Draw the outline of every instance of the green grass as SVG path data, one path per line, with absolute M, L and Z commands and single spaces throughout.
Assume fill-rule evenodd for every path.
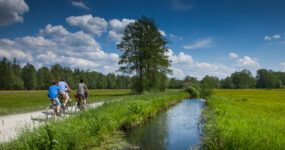
M 274 90 L 252 89 L 246 89 L 244 90 L 215 90 L 213 96 L 207 100 L 208 106 L 204 113 L 204 118 L 206 122 L 205 126 L 204 146 L 208 149 L 285 149 L 285 90 Z
M 48 100 L 47 95 L 48 91 L 44 90 L 37 90 L 31 91 L 25 90 L 27 91 L 0 91 L 0 116 L 3 115 L 22 113 L 27 112 L 45 109 L 50 103 L 49 98 Z M 115 99 L 119 96 L 123 96 L 131 94 L 131 90 L 127 89 L 120 89 L 122 90 L 114 89 L 97 89 L 93 90 L 90 90 L 90 94 L 88 100 L 91 102 L 100 101 L 111 100 Z M 74 92 L 69 94 L 72 99 L 74 99 L 73 97 L 75 94 L 75 90 Z
M 179 101 L 188 97 L 189 96 L 186 92 L 171 91 L 167 91 L 162 93 L 150 93 L 142 95 L 131 95 L 123 96 L 121 101 L 106 103 L 101 107 L 81 112 L 63 120 L 57 121 L 55 120 L 48 122 L 44 125 L 34 130 L 24 129 L 18 140 L 10 142 L 0 146 L 0 149 L 19 149 L 23 150 L 32 149 L 54 149 L 58 150 L 71 149 L 88 149 L 96 147 L 99 147 L 106 137 L 110 137 L 115 131 L 124 131 L 137 126 L 155 116 L 158 112 Z

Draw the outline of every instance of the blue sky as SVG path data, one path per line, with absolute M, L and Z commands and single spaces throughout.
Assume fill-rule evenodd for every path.
M 187 75 L 195 76 L 200 79 L 207 74 L 223 78 L 238 70 L 249 69 L 255 75 L 256 70 L 261 68 L 272 69 L 276 71 L 285 71 L 285 19 L 284 0 L 241 0 L 237 1 L 221 0 L 149 0 L 84 0 L 80 1 L 66 0 L 2 0 L 0 4 L 0 57 L 6 57 L 10 59 L 16 57 L 22 65 L 26 63 L 32 63 L 38 68 L 42 66 L 50 66 L 56 63 L 73 68 L 89 69 L 105 73 L 113 72 L 118 69 L 117 63 L 120 52 L 116 49 L 116 45 L 120 40 L 123 30 L 127 24 L 134 21 L 144 15 L 154 18 L 161 31 L 169 41 L 169 57 L 172 61 L 173 77 L 182 78 Z

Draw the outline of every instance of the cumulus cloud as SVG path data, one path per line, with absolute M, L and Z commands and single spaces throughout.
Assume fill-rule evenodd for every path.
M 54 36 L 60 36 L 69 34 L 69 32 L 61 25 L 55 26 L 51 26 L 53 25 L 50 24 L 46 25 L 45 29 L 40 29 L 40 33 L 41 35 Z
M 261 66 L 256 58 L 252 58 L 248 56 L 245 56 L 239 59 L 237 59 L 236 64 L 229 66 L 226 65 L 221 63 L 214 63 L 197 61 L 190 55 L 180 52 L 178 54 L 174 54 L 174 53 L 170 48 L 167 54 L 167 55 L 172 62 L 171 67 L 173 71 L 173 75 L 169 77 L 174 77 L 179 79 L 183 79 L 184 77 L 188 75 L 196 77 L 201 80 L 205 75 L 215 76 L 220 78 L 224 78 L 228 76 L 229 76 L 236 71 L 241 71 L 242 69 L 246 69 L 250 70 L 253 74 L 255 74 L 257 70 L 261 68 Z M 281 67 L 282 65 L 285 71 L 285 61 L 284 64 L 280 64 Z
M 14 58 L 14 57 L 18 59 L 22 65 L 28 62 L 34 64 L 35 67 L 48 66 L 58 63 L 64 66 L 75 68 L 95 70 L 101 72 L 105 73 L 114 72 L 118 67 L 117 63 L 119 58 L 119 55 L 115 53 L 107 53 L 102 50 L 100 44 L 95 40 L 93 36 L 82 31 L 72 32 L 67 31 L 63 26 L 60 25 L 56 26 L 48 25 L 43 29 L 39 29 L 39 36 L 32 36 L 18 37 L 14 39 L 0 39 L 0 57 L 6 57 L 10 59 Z
M 160 34 L 164 37 L 166 37 L 166 33 L 162 30 L 159 30 Z
M 272 36 L 274 37 L 272 38 L 276 39 L 280 39 L 281 36 L 277 34 Z
M 210 38 L 209 38 L 202 40 L 198 40 L 194 43 L 189 45 L 184 46 L 184 49 L 192 49 L 205 48 L 209 46 L 212 42 L 212 39 Z
M 121 21 L 117 19 L 113 19 L 109 21 L 110 29 L 110 31 L 108 33 L 108 38 L 110 41 L 119 42 L 120 42 L 122 37 L 123 37 L 123 33 L 126 27 L 129 23 L 132 23 L 136 21 L 133 19 L 122 19 L 122 21 Z
M 71 1 L 73 2 L 71 2 L 72 6 L 74 6 L 80 8 L 87 9 L 85 10 L 90 10 L 90 9 L 87 5 L 82 2 Z
M 234 53 L 229 53 L 229 57 L 232 59 L 240 57 L 237 55 L 239 54 Z
M 176 41 L 181 40 L 179 41 L 183 40 L 183 37 L 181 36 L 177 36 L 173 34 L 169 34 L 169 38 L 170 36 L 171 40 Z
M 281 70 L 285 72 L 285 62 L 281 62 L 283 63 L 280 63 Z
M 32 62 L 33 58 L 31 54 L 30 53 L 26 53 L 21 50 L 17 49 L 13 49 L 13 48 L 8 51 L 5 49 L 0 48 L 0 55 L 1 57 L 5 57 L 9 59 L 16 58 L 19 60 L 23 60 L 25 61 Z
M 178 55 L 174 54 L 172 50 L 169 50 L 168 54 L 167 54 L 172 62 L 172 64 L 171 68 L 173 71 L 173 75 L 171 75 L 171 77 L 182 79 L 187 75 L 193 76 L 199 78 L 197 79 L 201 79 L 206 75 L 216 76 L 220 78 L 223 78 L 229 75 L 233 72 L 235 71 L 235 69 L 230 67 L 228 67 L 222 64 L 211 63 L 205 62 L 201 62 L 194 60 L 192 56 L 181 52 Z
M 20 47 L 19 48 L 22 46 L 24 46 L 28 48 L 40 48 L 47 47 L 56 46 L 56 43 L 55 42 L 45 38 L 42 36 L 27 36 L 20 38 L 16 38 L 16 41 L 18 45 L 16 45 Z
M 245 69 L 249 70 L 254 74 L 255 74 L 257 70 L 261 68 L 261 66 L 256 58 L 252 58 L 248 56 L 244 56 L 243 58 L 239 58 L 237 61 L 237 64 L 235 65 L 238 70 Z
M 77 16 L 71 16 L 67 18 L 66 19 L 67 23 L 71 25 L 72 26 L 79 26 L 82 30 L 84 32 L 90 34 L 94 34 L 98 36 L 101 36 L 102 33 L 107 31 L 108 24 L 106 20 L 103 18 L 97 17 L 93 17 L 90 13 L 89 15 Z
M 266 35 L 264 38 L 264 40 L 268 40 L 266 41 L 276 39 L 280 39 L 282 37 L 278 34 L 274 34 L 276 35 L 270 36 Z
M 266 35 L 264 38 L 264 40 L 271 40 L 271 37 Z
M 260 64 L 258 63 L 257 59 L 252 58 L 248 56 L 244 56 L 244 57 L 237 60 L 238 65 L 237 63 L 237 65 L 243 67 L 255 67 L 260 68 Z
M 0 26 L 10 25 L 11 24 L 17 22 L 23 22 L 23 15 L 24 13 L 29 11 L 29 7 L 28 6 L 24 0 L 0 0 Z

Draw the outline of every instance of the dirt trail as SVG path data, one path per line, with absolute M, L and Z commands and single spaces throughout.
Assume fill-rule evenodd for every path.
M 51 118 L 51 115 L 46 115 L 51 113 L 46 111 L 47 110 L 41 110 L 43 111 L 38 111 L 34 112 L 19 114 L 4 116 L 0 117 L 0 143 L 6 142 L 12 140 L 16 138 L 21 128 L 25 126 L 30 127 L 30 128 L 37 127 L 42 124 L 43 124 L 43 121 L 41 120 L 45 120 L 48 118 L 46 117 Z M 104 102 L 98 102 L 96 103 L 90 104 L 90 107 L 88 108 L 95 108 L 104 104 Z

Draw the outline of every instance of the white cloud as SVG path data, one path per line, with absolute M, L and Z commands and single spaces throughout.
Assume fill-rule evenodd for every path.
M 181 79 L 182 79 L 187 75 L 193 76 L 199 78 L 197 79 L 202 79 L 203 77 L 207 75 L 214 76 L 221 78 L 225 78 L 225 77 L 229 76 L 236 71 L 241 71 L 242 69 L 246 69 L 250 70 L 253 74 L 254 75 L 255 74 L 257 70 L 261 68 L 261 66 L 256 58 L 252 58 L 248 56 L 245 56 L 239 59 L 237 59 L 236 64 L 229 66 L 226 65 L 221 63 L 217 63 L 203 62 L 195 60 L 191 55 L 186 54 L 182 52 L 175 54 L 174 53 L 170 48 L 167 54 L 168 55 L 170 60 L 172 60 L 171 68 L 173 71 L 173 75 L 169 76 L 171 77 L 175 77 Z M 280 64 L 281 67 L 282 65 L 285 71 L 285 61 L 284 64 Z
M 284 73 L 285 71 L 285 62 L 281 63 L 280 64 L 281 69 Z
M 16 38 L 16 41 L 19 47 L 24 46 L 28 48 L 38 48 L 49 47 L 56 46 L 56 43 L 50 40 L 45 38 L 42 36 L 25 36 L 27 37 L 20 38 Z
M 272 38 L 276 39 L 280 39 L 281 36 L 277 34 L 272 36 L 274 37 Z
M 191 55 L 188 55 L 182 52 L 181 52 L 177 55 L 174 54 L 172 50 L 169 50 L 168 54 L 167 54 L 172 61 L 172 65 L 171 69 L 173 70 L 173 75 L 171 75 L 171 77 L 175 77 L 181 79 L 182 79 L 187 75 L 193 76 L 199 78 L 197 79 L 201 79 L 206 75 L 216 76 L 220 78 L 223 78 L 229 75 L 236 70 L 233 68 L 228 67 L 222 64 L 220 64 L 204 62 L 195 61 Z
M 264 38 L 264 40 L 271 40 L 271 37 L 266 35 Z
M 278 34 L 274 34 L 276 35 L 270 36 L 266 35 L 264 38 L 264 40 L 268 40 L 266 41 L 270 40 L 275 39 L 280 39 L 282 37 Z
M 67 18 L 66 19 L 67 23 L 68 23 L 73 26 L 79 26 L 85 33 L 94 34 L 98 36 L 101 36 L 102 33 L 107 31 L 108 24 L 104 18 L 97 17 L 93 17 L 90 13 L 89 15 L 77 16 L 71 16 Z
M 193 44 L 184 46 L 184 49 L 192 49 L 205 48 L 209 46 L 212 42 L 211 38 L 206 38 L 208 39 L 200 40 L 199 40 L 194 43 Z
M 61 36 L 69 34 L 69 32 L 61 25 L 55 26 L 51 26 L 53 25 L 48 24 L 45 29 L 40 29 L 40 34 L 43 35 L 57 36 Z
M 251 58 L 248 56 L 244 56 L 244 57 L 237 60 L 238 65 L 237 63 L 237 65 L 241 67 L 255 67 L 260 68 L 260 64 L 258 63 L 257 59 Z
M 239 70 L 246 69 L 250 70 L 253 74 L 256 74 L 256 71 L 261 68 L 261 65 L 259 64 L 257 59 L 256 58 L 252 58 L 248 56 L 244 56 L 244 57 L 237 60 L 236 68 Z
M 72 1 L 71 4 L 76 7 L 81 8 L 88 10 L 90 10 L 90 8 L 82 2 L 80 2 Z
M 232 59 L 240 57 L 237 55 L 239 54 L 234 53 L 229 53 L 229 57 Z
M 164 37 L 166 37 L 166 33 L 162 30 L 159 30 L 160 34 Z
M 11 24 L 17 22 L 23 22 L 23 15 L 24 13 L 29 11 L 29 7 L 28 6 L 24 0 L 0 0 L 0 26 L 10 25 Z
M 26 53 L 21 50 L 15 49 L 9 49 L 9 51 L 8 51 L 5 49 L 0 48 L 0 55 L 1 57 L 5 57 L 9 59 L 16 58 L 19 60 L 23 60 L 25 61 L 32 62 L 33 58 L 31 54 L 30 53 Z
M 110 27 L 111 28 L 108 34 L 108 38 L 110 41 L 119 42 L 120 42 L 122 37 L 123 37 L 123 33 L 126 27 L 129 23 L 132 23 L 136 21 L 133 19 L 122 19 L 122 21 L 121 21 L 117 19 L 113 19 L 109 21 Z
M 170 39 L 174 41 L 181 40 L 179 41 L 183 40 L 183 37 L 181 36 L 177 36 L 173 34 L 169 34 L 169 37 L 172 38 Z

